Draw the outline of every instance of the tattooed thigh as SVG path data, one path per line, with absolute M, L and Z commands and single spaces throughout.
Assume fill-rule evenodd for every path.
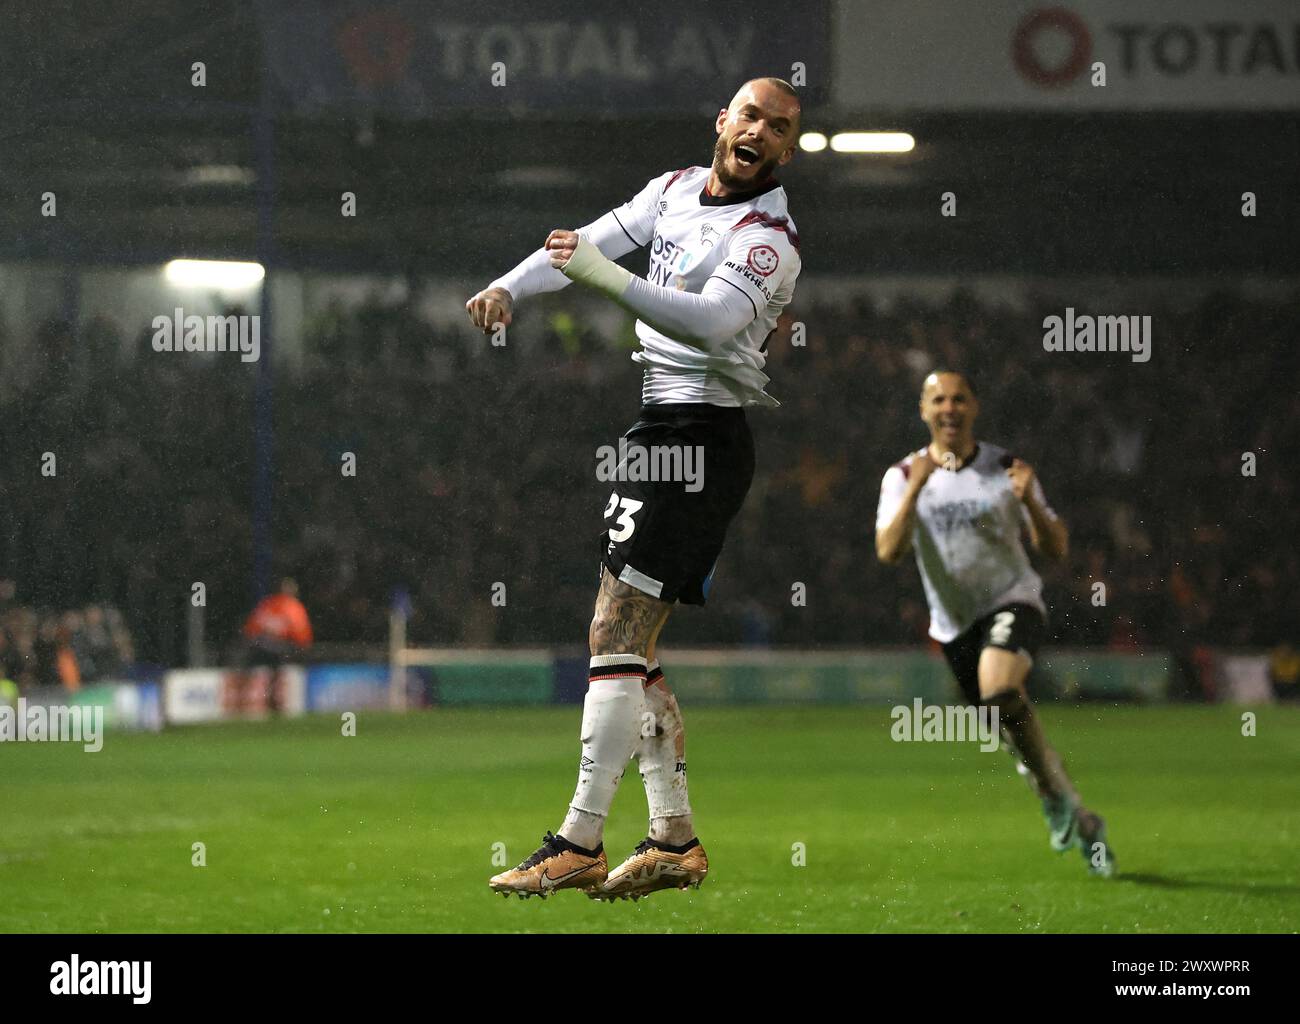
M 649 647 L 654 640 L 672 608 L 672 604 L 652 597 L 615 578 L 605 569 L 602 576 L 589 633 L 589 647 L 592 655 L 629 654 L 645 657 Z

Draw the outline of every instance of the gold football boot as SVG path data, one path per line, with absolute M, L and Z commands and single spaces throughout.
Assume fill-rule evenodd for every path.
M 548 831 L 544 837 L 542 846 L 517 867 L 493 876 L 488 882 L 492 890 L 506 896 L 515 893 L 522 899 L 534 895 L 544 898 L 554 891 L 569 888 L 586 889 L 604 882 L 608 873 L 607 859 L 602 846 L 593 851 L 587 851 Z
M 635 900 L 652 892 L 668 888 L 683 889 L 692 886 L 698 889 L 708 872 L 708 859 L 698 839 L 693 839 L 683 847 L 672 847 L 647 838 L 640 843 L 630 857 L 608 874 L 603 883 L 586 888 L 590 898 L 609 900 L 628 898 Z

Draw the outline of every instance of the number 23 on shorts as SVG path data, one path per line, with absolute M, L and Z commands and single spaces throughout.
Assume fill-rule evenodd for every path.
M 611 528 L 609 532 L 609 539 L 614 542 L 622 542 L 628 539 L 636 529 L 636 524 L 632 517 L 644 506 L 644 502 L 628 498 L 620 498 L 616 492 L 612 492 L 603 517 L 608 519 L 615 514 L 616 508 L 620 508 L 616 521 L 617 529 Z

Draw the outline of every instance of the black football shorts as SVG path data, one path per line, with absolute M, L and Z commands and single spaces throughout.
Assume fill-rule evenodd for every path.
M 643 406 L 638 420 L 623 436 L 624 457 L 604 509 L 604 529 L 600 535 L 601 563 L 616 578 L 649 595 L 670 602 L 704 605 L 728 526 L 740 508 L 751 483 L 755 467 L 752 437 L 743 409 L 702 404 L 659 404 Z
M 257 637 L 252 639 L 243 639 L 238 649 L 235 661 L 238 668 L 244 671 L 250 671 L 255 668 L 262 667 L 277 671 L 291 659 L 292 647 L 286 642 L 267 637 Z
M 979 619 L 952 641 L 943 645 L 943 652 L 966 700 L 972 704 L 979 704 L 978 666 L 981 653 L 986 646 L 1027 654 L 1031 660 L 1035 657 L 1046 630 L 1046 620 L 1039 608 L 1023 603 L 1013 603 L 1000 608 Z

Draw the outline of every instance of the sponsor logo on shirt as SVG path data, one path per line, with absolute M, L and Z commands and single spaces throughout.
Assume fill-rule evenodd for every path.
M 771 301 L 772 293 L 767 284 L 765 277 L 749 266 L 748 263 L 742 264 L 732 260 L 727 260 L 722 265 L 745 279 L 760 291 L 766 300 Z
M 937 504 L 926 511 L 928 516 L 937 532 L 949 535 L 956 531 L 982 528 L 993 510 L 988 503 L 968 499 Z
M 695 261 L 696 256 L 680 244 L 656 234 L 651 245 L 651 261 L 647 279 L 652 283 L 665 287 L 673 286 L 683 288 L 685 284 L 677 285 L 676 280 L 680 278 Z

